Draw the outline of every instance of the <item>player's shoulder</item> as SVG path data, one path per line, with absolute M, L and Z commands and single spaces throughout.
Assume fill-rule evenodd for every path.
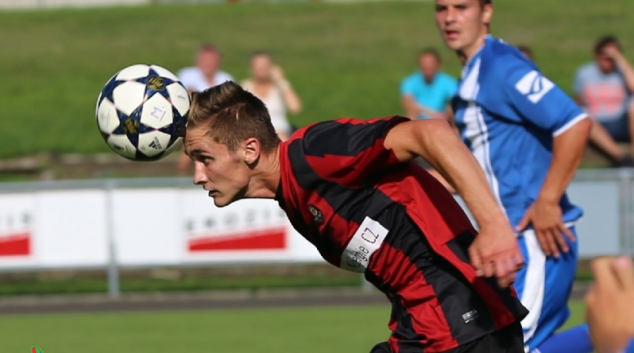
M 509 70 L 520 68 L 531 69 L 538 69 L 534 62 L 533 62 L 523 54 L 515 47 L 507 43 L 500 39 L 494 38 L 489 38 L 483 54 L 483 65 L 494 67 L 503 72 Z
M 382 138 L 387 131 L 392 127 L 406 121 L 410 121 L 410 119 L 400 116 L 390 116 L 386 117 L 372 118 L 367 120 L 347 117 L 317 122 L 298 129 L 290 136 L 289 142 L 300 139 L 306 144 L 311 145 L 316 145 L 326 143 L 330 143 L 335 139 L 341 138 L 346 139 L 352 139 L 359 136 L 365 132 L 372 130 L 376 131 L 376 138 Z

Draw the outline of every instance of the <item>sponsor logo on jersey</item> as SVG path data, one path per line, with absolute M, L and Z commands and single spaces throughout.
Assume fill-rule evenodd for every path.
M 323 213 L 313 205 L 309 205 L 308 208 L 310 213 L 313 218 L 313 221 L 317 223 L 322 224 L 324 223 Z
M 535 104 L 539 102 L 547 93 L 555 87 L 554 83 L 534 70 L 528 73 L 521 79 L 517 83 L 515 87 L 522 95 L 526 96 L 531 102 Z

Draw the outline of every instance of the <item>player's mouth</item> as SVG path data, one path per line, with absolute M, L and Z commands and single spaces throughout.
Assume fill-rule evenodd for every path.
M 211 191 L 210 189 L 208 193 L 209 197 L 213 197 L 217 195 L 218 194 L 218 190 L 216 190 L 212 189 Z
M 445 37 L 449 40 L 454 41 L 452 40 L 457 40 L 459 36 L 459 32 L 455 30 L 445 30 Z

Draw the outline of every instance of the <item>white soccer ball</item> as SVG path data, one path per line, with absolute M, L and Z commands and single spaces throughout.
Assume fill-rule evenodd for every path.
M 117 154 L 129 159 L 139 161 L 150 161 L 162 158 L 178 148 L 184 136 L 190 104 L 190 100 L 188 92 L 175 75 L 161 66 L 140 64 L 127 67 L 115 74 L 105 85 L 98 97 L 96 109 L 97 124 L 104 140 Z

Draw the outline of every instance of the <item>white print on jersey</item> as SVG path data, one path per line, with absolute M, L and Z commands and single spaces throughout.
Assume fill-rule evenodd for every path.
M 389 231 L 378 222 L 366 216 L 365 218 L 351 239 L 346 248 L 342 253 L 341 264 L 341 269 L 363 273 L 369 264 L 370 258 L 375 251 L 379 249 Z
M 539 73 L 534 70 L 528 73 L 521 79 L 517 83 L 515 87 L 520 93 L 528 97 L 531 102 L 535 104 L 539 102 L 555 85 L 550 80 L 543 76 Z

